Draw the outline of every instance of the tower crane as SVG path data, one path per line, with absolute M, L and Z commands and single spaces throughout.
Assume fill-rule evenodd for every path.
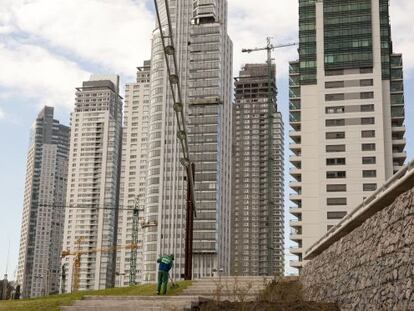
M 74 259 L 72 273 L 72 282 L 71 284 L 72 292 L 78 291 L 80 286 L 80 272 L 81 256 L 86 254 L 101 253 L 110 253 L 122 249 L 127 249 L 134 250 L 138 249 L 139 245 L 134 243 L 125 245 L 120 245 L 106 248 L 86 249 L 81 249 L 81 244 L 84 239 L 85 238 L 81 237 L 76 240 L 75 245 L 76 243 L 76 249 L 72 251 L 68 250 L 61 251 L 61 259 L 70 256 L 74 256 Z
M 277 45 L 273 45 L 271 42 L 271 37 L 267 37 L 267 43 L 266 47 L 257 48 L 247 49 L 242 49 L 242 52 L 245 53 L 249 53 L 266 50 L 268 53 L 268 62 L 271 62 L 272 58 L 271 57 L 271 52 L 275 50 L 276 49 L 294 46 L 296 46 L 299 44 L 297 43 L 290 43 Z
M 267 45 L 264 47 L 248 49 L 242 49 L 242 53 L 250 53 L 262 51 L 267 51 L 268 79 L 268 151 L 267 186 L 267 192 L 268 220 L 265 222 L 268 229 L 267 243 L 268 265 L 268 271 L 270 276 L 272 269 L 271 265 L 272 261 L 274 248 L 272 244 L 273 234 L 273 206 L 274 202 L 272 198 L 273 180 L 273 161 L 274 159 L 272 150 L 273 132 L 273 121 L 276 104 L 276 99 L 274 89 L 273 87 L 274 75 L 272 68 L 272 50 L 299 45 L 296 43 L 290 43 L 277 45 L 273 45 L 271 41 L 271 37 L 267 37 Z
M 142 208 L 140 208 L 140 201 L 141 197 L 140 196 L 136 197 L 133 213 L 132 235 L 132 244 L 137 246 L 138 242 L 138 238 L 139 220 L 139 212 L 143 212 L 145 210 Z M 136 250 L 135 250 L 131 252 L 130 266 L 129 277 L 129 285 L 131 286 L 136 284 L 136 272 L 137 254 Z
M 129 284 L 130 286 L 136 284 L 136 269 L 137 255 L 136 250 L 142 246 L 142 244 L 138 242 L 138 236 L 139 224 L 143 228 L 151 227 L 158 225 L 154 222 L 145 222 L 139 223 L 139 213 L 145 211 L 140 205 L 140 197 L 136 197 L 134 208 L 128 207 L 120 207 L 116 210 L 129 210 L 133 211 L 132 238 L 132 243 L 124 246 L 115 246 L 111 248 L 102 249 L 82 250 L 81 247 L 82 237 L 75 241 L 76 251 L 64 251 L 60 254 L 62 258 L 69 256 L 75 256 L 73 273 L 72 276 L 72 290 L 76 291 L 79 287 L 79 281 L 78 279 L 80 271 L 80 256 L 84 254 L 100 252 L 109 252 L 121 249 L 128 249 L 132 250 L 131 255 L 130 267 Z M 116 208 L 111 207 L 86 204 L 70 205 L 42 204 L 39 206 L 48 207 L 57 207 L 73 209 L 82 209 L 86 208 L 93 209 L 100 209 L 111 210 Z M 62 267 L 62 280 L 66 277 L 64 267 Z

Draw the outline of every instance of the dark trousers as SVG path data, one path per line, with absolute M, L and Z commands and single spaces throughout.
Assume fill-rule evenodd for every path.
M 168 272 L 166 271 L 159 271 L 158 274 L 158 280 L 157 293 L 164 295 L 165 295 L 167 291 L 167 287 L 169 276 Z

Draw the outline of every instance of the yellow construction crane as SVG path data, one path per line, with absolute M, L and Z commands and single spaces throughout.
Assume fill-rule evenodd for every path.
M 81 248 L 81 244 L 84 239 L 85 238 L 81 237 L 76 240 L 75 245 L 76 243 L 76 249 L 72 251 L 68 250 L 61 251 L 61 259 L 70 256 L 74 256 L 73 266 L 72 273 L 72 282 L 71 284 L 72 292 L 78 291 L 80 286 L 80 272 L 81 256 L 85 254 L 100 253 L 110 253 L 120 249 L 126 249 L 135 250 L 139 248 L 139 244 L 134 243 L 126 245 L 116 245 L 112 247 L 106 248 L 84 249 Z

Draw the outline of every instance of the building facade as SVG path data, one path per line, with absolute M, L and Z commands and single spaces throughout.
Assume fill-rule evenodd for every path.
M 119 185 L 122 130 L 122 99 L 119 94 L 119 76 L 104 76 L 92 75 L 89 81 L 83 82 L 82 87 L 78 88 L 76 94 L 75 108 L 71 115 L 71 142 L 69 162 L 69 172 L 66 202 L 64 238 L 63 243 L 63 250 L 73 254 L 79 250 L 84 252 L 80 257 L 79 273 L 76 272 L 74 263 L 76 256 L 70 255 L 62 259 L 63 273 L 61 284 L 63 292 L 70 292 L 75 289 L 84 290 L 101 289 L 113 286 L 115 275 L 115 257 L 113 249 L 116 240 L 117 210 L 119 202 Z
M 292 164 L 291 175 L 294 180 L 290 186 L 296 192 L 289 197 L 293 203 L 290 213 L 298 218 L 291 223 L 292 230 L 291 239 L 298 244 L 291 252 L 298 256 L 298 260 L 291 262 L 291 267 L 302 269 L 304 252 L 342 218 L 374 191 L 403 166 L 406 158 L 405 147 L 404 106 L 402 56 L 393 52 L 391 38 L 388 0 L 351 0 L 343 1 L 331 0 L 319 1 L 299 0 L 300 43 L 299 60 L 290 64 L 290 124 L 293 130 L 290 134 L 292 155 L 290 160 Z
M 272 275 L 283 276 L 284 272 L 284 132 L 282 116 L 277 110 L 276 98 L 277 93 L 274 64 L 270 73 L 268 64 L 247 64 L 241 71 L 235 83 L 235 101 L 233 108 L 232 195 L 232 258 L 231 275 L 255 276 L 260 275 L 268 276 Z
M 118 232 L 117 243 L 120 247 L 117 253 L 116 281 L 115 286 L 128 286 L 131 264 L 131 252 L 137 252 L 136 259 L 136 283 L 142 283 L 142 265 L 143 261 L 142 254 L 143 247 L 142 242 L 142 228 L 139 224 L 138 231 L 138 249 L 134 250 L 129 249 L 121 246 L 131 245 L 132 241 L 133 219 L 133 211 L 131 210 L 137 202 L 139 209 L 142 209 L 145 201 L 148 167 L 148 141 L 149 121 L 150 99 L 150 61 L 145 61 L 142 67 L 138 67 L 137 78 L 135 83 L 126 84 L 125 92 L 124 115 L 124 123 L 122 153 L 121 175 L 120 188 L 120 207 L 118 219 Z M 143 218 L 143 211 L 139 211 L 139 220 L 142 224 Z
M 60 262 L 60 253 L 62 246 L 64 215 L 64 210 L 63 206 L 66 195 L 70 131 L 69 127 L 60 124 L 58 120 L 54 120 L 54 107 L 44 107 L 33 124 L 27 160 L 23 211 L 17 277 L 17 284 L 21 285 L 23 298 L 39 297 L 59 292 Z
M 181 85 L 188 132 L 189 150 L 195 165 L 195 189 L 197 217 L 194 224 L 193 265 L 193 274 L 194 278 L 212 275 L 218 271 L 229 274 L 230 264 L 230 248 L 231 162 L 231 105 L 232 71 L 232 43 L 227 34 L 227 1 L 208 0 L 204 1 L 185 0 L 185 1 L 169 1 L 170 10 L 178 63 L 179 80 Z M 181 148 L 177 135 L 177 124 L 169 87 L 160 33 L 157 28 L 153 34 L 153 40 L 151 64 L 151 101 L 148 150 L 148 170 L 145 206 L 143 265 L 143 273 L 144 281 L 155 281 L 157 268 L 156 261 L 158 255 L 172 253 L 176 256 L 172 277 L 181 278 L 184 271 L 184 246 L 187 187 L 185 168 L 180 164 Z M 167 14 L 164 6 L 160 3 L 160 14 L 163 25 L 167 25 Z

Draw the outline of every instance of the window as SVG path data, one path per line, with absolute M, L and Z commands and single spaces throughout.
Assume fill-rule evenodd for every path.
M 360 73 L 362 74 L 371 73 L 373 72 L 373 68 L 371 67 L 369 68 L 360 68 Z
M 327 212 L 327 219 L 341 219 L 346 216 L 347 213 L 345 212 Z
M 360 85 L 361 87 L 368 86 L 373 86 L 373 79 L 363 79 L 361 80 L 360 81 Z
M 344 158 L 330 158 L 326 160 L 326 163 L 328 166 L 333 165 L 345 165 L 346 163 L 346 159 Z
M 333 119 L 329 120 L 326 120 L 326 125 L 327 127 L 336 126 L 344 126 L 345 124 L 345 119 Z
M 344 81 L 334 81 L 330 82 L 325 82 L 325 88 L 343 88 L 345 85 Z
M 338 70 L 326 70 L 325 73 L 326 76 L 331 76 L 344 75 L 344 70 L 340 69 Z
M 326 114 L 330 114 L 343 113 L 345 112 L 345 107 L 343 106 L 338 106 L 334 107 L 326 107 Z
M 327 145 L 326 148 L 326 152 L 345 152 L 346 150 L 346 146 L 344 145 Z
M 346 178 L 346 171 L 329 171 L 325 173 L 327 174 L 326 175 L 327 179 L 345 178 Z
M 361 105 L 360 108 L 361 108 L 361 112 L 369 112 L 374 111 L 374 105 L 372 104 L 368 104 L 370 105 Z
M 363 191 L 373 191 L 377 190 L 377 184 L 373 183 L 369 183 L 367 184 L 363 184 Z
M 339 93 L 335 94 L 326 94 L 325 96 L 325 100 L 328 101 L 335 101 L 344 100 L 345 98 L 345 94 L 343 93 Z
M 343 192 L 347 191 L 347 185 L 345 184 L 331 184 L 326 186 L 326 191 L 329 192 Z
M 375 130 L 363 130 L 365 131 L 361 131 L 361 137 L 364 138 L 370 138 L 375 137 Z
M 360 94 L 360 98 L 363 99 L 370 99 L 374 98 L 374 92 L 361 92 Z
M 376 170 L 365 170 L 362 172 L 363 178 L 375 178 L 377 175 Z
M 337 206 L 342 205 L 340 206 L 347 205 L 347 199 L 345 198 L 327 198 L 327 205 L 330 206 Z
M 326 135 L 326 139 L 344 139 L 345 137 L 345 132 L 327 132 Z
M 374 143 L 370 143 L 366 144 L 363 144 L 361 145 L 362 151 L 375 151 L 376 149 L 376 144 Z
M 363 157 L 362 160 L 362 164 L 376 164 L 376 157 Z
M 367 118 L 361 118 L 361 124 L 365 125 L 374 124 L 375 124 L 375 119 L 374 117 L 371 117 Z

